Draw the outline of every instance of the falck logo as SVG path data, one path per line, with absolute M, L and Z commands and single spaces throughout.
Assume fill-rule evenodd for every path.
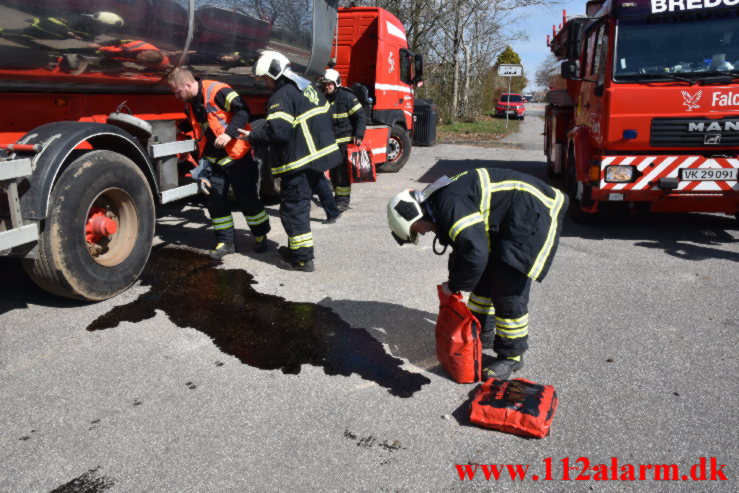
M 719 145 L 721 142 L 721 135 L 719 134 L 707 134 L 705 135 L 704 136 L 704 145 Z
M 686 111 L 691 111 L 696 108 L 699 108 L 700 106 L 698 103 L 702 96 L 702 89 L 696 93 L 692 95 L 687 91 L 681 91 L 684 102 L 682 103 L 687 107 Z
M 393 52 L 390 52 L 388 58 L 389 68 L 388 72 L 391 73 L 394 71 L 395 60 L 394 60 L 393 56 Z

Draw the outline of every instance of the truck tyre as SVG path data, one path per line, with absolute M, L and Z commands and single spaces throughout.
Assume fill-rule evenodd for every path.
M 398 124 L 394 124 L 391 128 L 387 156 L 387 161 L 378 167 L 377 171 L 382 172 L 398 172 L 406 163 L 409 158 L 411 151 L 411 141 L 407 131 Z
M 137 280 L 145 265 L 151 249 L 156 221 L 153 198 L 149 184 L 143 172 L 132 160 L 115 152 L 104 150 L 93 150 L 76 159 L 63 172 L 51 191 L 49 211 L 40 232 L 37 259 L 24 259 L 24 268 L 37 285 L 50 293 L 69 298 L 94 301 L 108 299 L 127 289 Z

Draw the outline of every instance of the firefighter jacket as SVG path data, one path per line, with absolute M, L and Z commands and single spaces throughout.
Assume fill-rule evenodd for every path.
M 453 249 L 449 261 L 449 289 L 455 292 L 459 290 L 471 291 L 477 284 L 484 271 L 490 255 L 495 255 L 503 261 L 527 276 L 541 282 L 547 274 L 558 244 L 562 220 L 568 201 L 563 194 L 535 177 L 509 170 L 480 168 L 462 173 L 453 178 L 452 183 L 433 193 L 423 205 L 437 227 L 437 239 L 443 245 L 451 245 Z
M 349 143 L 355 137 L 362 139 L 364 136 L 366 124 L 366 117 L 362 106 L 353 92 L 343 87 L 337 87 L 337 91 L 327 96 L 333 111 L 333 129 L 336 137 L 336 141 L 338 145 Z
M 277 82 L 277 90 L 268 101 L 268 105 L 266 123 L 254 129 L 249 136 L 249 141 L 253 146 L 272 145 L 272 151 L 277 157 L 272 165 L 272 172 L 275 176 L 291 174 L 307 169 L 325 171 L 333 168 L 342 162 L 341 157 L 332 128 L 331 121 L 330 105 L 320 91 L 312 83 L 302 93 L 293 81 L 281 77 Z
M 188 124 L 179 127 L 183 131 L 192 130 L 200 152 L 200 157 L 220 166 L 227 166 L 233 161 L 244 157 L 250 148 L 247 142 L 236 138 L 240 135 L 238 128 L 247 128 L 248 114 L 240 97 L 230 86 L 216 81 L 204 80 L 199 82 L 199 90 L 197 96 L 186 105 L 186 113 L 188 117 Z M 214 144 L 215 138 L 224 132 L 233 138 L 224 148 L 216 148 Z

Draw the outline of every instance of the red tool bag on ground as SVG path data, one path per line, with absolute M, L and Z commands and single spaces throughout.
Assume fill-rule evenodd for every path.
M 376 172 L 375 165 L 372 160 L 371 150 L 363 144 L 359 146 L 352 144 L 347 145 L 349 173 L 351 183 L 368 182 L 376 182 Z
M 446 297 L 441 286 L 439 284 L 438 291 L 440 302 L 440 309 L 435 331 L 437 359 L 456 383 L 473 383 L 481 380 L 482 362 L 482 344 L 480 338 L 480 324 L 464 302 L 461 293 L 456 293 Z
M 542 438 L 548 435 L 553 417 L 559 402 L 554 388 L 550 385 L 540 385 L 524 379 L 515 379 L 506 381 L 490 378 L 479 386 L 470 406 L 470 420 L 478 425 L 504 432 L 526 437 Z

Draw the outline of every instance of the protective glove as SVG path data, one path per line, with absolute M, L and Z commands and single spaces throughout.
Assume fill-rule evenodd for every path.
M 204 159 L 200 159 L 197 167 L 192 170 L 191 173 L 192 178 L 197 181 L 198 180 L 205 179 L 209 178 L 212 174 L 211 164 L 208 160 Z

